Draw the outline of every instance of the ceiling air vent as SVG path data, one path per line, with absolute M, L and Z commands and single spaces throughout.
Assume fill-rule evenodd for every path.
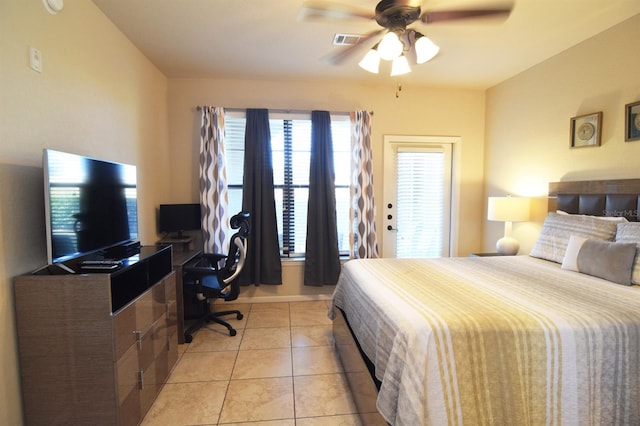
M 333 41 L 333 45 L 343 46 L 348 45 L 354 45 L 358 43 L 361 38 L 361 36 L 360 35 L 348 34 L 336 34 L 334 37 Z

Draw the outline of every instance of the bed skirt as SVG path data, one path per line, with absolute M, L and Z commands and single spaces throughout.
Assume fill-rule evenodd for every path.
M 380 382 L 374 377 L 372 364 L 361 350 L 351 331 L 350 327 L 342 310 L 335 307 L 333 325 L 333 332 L 335 343 L 347 381 L 361 420 L 363 425 L 389 425 L 377 411 L 376 402 Z

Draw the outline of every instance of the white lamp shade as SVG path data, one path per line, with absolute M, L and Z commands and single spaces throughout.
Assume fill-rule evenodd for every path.
M 488 202 L 488 212 L 487 216 L 488 220 L 507 222 L 511 222 L 528 221 L 530 212 L 530 202 L 529 198 L 509 197 L 489 197 Z
M 374 48 L 374 49 L 369 50 L 362 60 L 360 61 L 358 65 L 365 70 L 378 75 L 379 70 L 380 58 L 378 51 Z
M 408 62 L 407 58 L 403 55 L 398 57 L 393 60 L 392 65 L 391 76 L 396 76 L 405 74 L 411 72 L 411 69 Z
M 399 38 L 397 34 L 393 32 L 389 32 L 383 37 L 378 46 L 378 52 L 381 59 L 388 60 L 392 60 L 396 58 L 402 54 L 403 49 L 403 45 Z
M 430 60 L 438 54 L 440 48 L 436 45 L 428 38 L 423 35 L 416 40 L 415 44 L 416 60 L 417 64 L 421 64 L 426 62 Z

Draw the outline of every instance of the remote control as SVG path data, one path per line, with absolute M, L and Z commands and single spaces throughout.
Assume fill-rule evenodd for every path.
M 108 271 L 117 269 L 120 266 L 116 264 L 112 264 L 110 265 L 81 265 L 81 269 L 83 270 L 94 271 Z
M 122 262 L 121 261 L 113 260 L 86 260 L 82 262 L 83 267 L 84 266 L 109 266 L 114 265 L 118 266 L 122 264 Z
M 114 260 L 86 260 L 81 263 L 81 269 L 88 271 L 109 271 L 114 270 L 122 266 L 122 262 Z

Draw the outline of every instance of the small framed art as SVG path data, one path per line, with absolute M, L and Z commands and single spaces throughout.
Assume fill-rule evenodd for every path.
M 639 101 L 625 105 L 625 141 L 629 141 L 640 140 L 640 101 Z
M 602 112 L 597 112 L 591 114 L 579 116 L 571 118 L 571 148 L 600 146 L 601 140 Z

